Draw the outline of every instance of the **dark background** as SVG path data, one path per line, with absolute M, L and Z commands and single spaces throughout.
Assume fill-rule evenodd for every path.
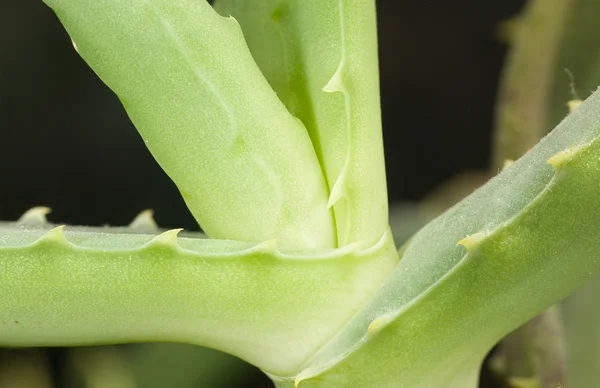
M 53 210 L 51 221 L 72 224 L 126 224 L 141 210 L 153 207 L 159 225 L 166 227 L 196 228 L 175 187 L 154 162 L 114 95 L 100 82 L 73 50 L 69 39 L 50 10 L 40 0 L 0 1 L 0 212 L 0 220 L 14 220 L 25 210 L 36 205 L 50 206 Z M 420 199 L 442 182 L 461 171 L 488 168 L 494 102 L 500 72 L 507 48 L 498 38 L 498 23 L 518 13 L 525 0 L 482 1 L 478 0 L 382 0 L 378 2 L 382 106 L 389 196 L 391 202 Z

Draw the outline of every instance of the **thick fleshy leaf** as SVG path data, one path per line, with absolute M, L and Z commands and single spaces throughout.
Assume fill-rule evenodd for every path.
M 327 209 L 328 189 L 310 140 L 302 123 L 289 114 L 260 72 L 250 54 L 238 24 L 234 19 L 221 17 L 203 0 L 45 0 L 47 4 L 55 11 L 71 37 L 78 52 L 107 85 L 117 94 L 154 157 L 179 188 L 189 208 L 207 234 L 212 237 L 254 242 L 277 238 L 281 245 L 293 248 L 335 247 L 335 235 L 331 211 Z
M 179 229 L 156 234 L 139 233 L 127 228 L 74 228 L 43 224 L 21 223 L 0 223 L 0 344 L 7 346 L 68 346 L 138 342 L 181 342 L 205 346 L 231 353 L 271 373 L 291 374 L 317 349 L 337 332 L 371 297 L 393 270 L 398 260 L 390 232 L 386 233 L 377 245 L 365 248 L 353 246 L 344 249 L 293 253 L 281 253 L 273 240 L 258 244 L 191 237 L 177 237 Z
M 475 387 L 479 364 L 488 350 L 503 336 L 569 294 L 600 271 L 600 195 L 600 91 L 595 93 L 535 148 L 481 188 L 425 227 L 410 240 L 394 273 L 370 303 L 331 341 L 310 360 L 296 376 L 277 379 L 280 386 L 319 387 L 392 387 L 415 388 L 444 387 Z
M 224 16 L 232 15 L 239 21 L 253 56 L 268 81 L 292 114 L 303 122 L 310 135 L 326 175 L 330 190 L 329 204 L 334 209 L 339 247 L 359 241 L 374 243 L 387 228 L 388 218 L 386 182 L 383 154 L 380 112 L 375 1 L 371 0 L 217 0 L 214 7 Z

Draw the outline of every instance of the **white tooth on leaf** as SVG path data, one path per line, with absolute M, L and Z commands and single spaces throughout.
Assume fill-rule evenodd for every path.
M 346 90 L 344 86 L 342 78 L 342 74 L 344 63 L 345 62 L 341 61 L 336 71 L 332 77 L 328 82 L 323 88 L 322 91 L 330 93 L 336 92 L 340 92 L 344 93 Z
M 153 238 L 148 244 L 148 246 L 165 246 L 170 247 L 175 249 L 178 248 L 177 237 L 179 233 L 184 229 L 180 228 L 168 230 Z
M 457 242 L 457 245 L 461 245 L 467 249 L 467 251 L 470 251 L 474 249 L 487 237 L 487 233 L 479 232 L 470 235 L 464 238 Z
M 139 213 L 129 225 L 130 228 L 141 232 L 148 232 L 152 233 L 158 231 L 159 229 L 153 217 L 154 212 L 150 208 Z
M 371 335 L 375 333 L 384 327 L 395 319 L 396 315 L 397 314 L 388 313 L 390 314 L 385 314 L 376 318 L 370 323 L 367 329 L 367 334 Z
M 570 113 L 574 111 L 583 101 L 578 99 L 574 99 L 567 102 L 567 105 Z
M 37 206 L 39 207 L 34 207 L 28 210 L 18 219 L 17 224 L 25 226 L 41 226 L 47 223 L 46 215 L 50 213 L 51 209 L 49 207 Z
M 258 244 L 250 249 L 255 252 L 272 253 L 276 252 L 277 248 L 277 240 L 275 239 L 270 239 Z
M 570 147 L 565 150 L 558 153 L 549 158 L 547 161 L 553 168 L 556 173 L 565 165 L 571 161 L 574 157 L 583 147 Z
M 515 160 L 509 159 L 505 159 L 503 163 L 502 170 L 502 171 L 508 168 L 515 163 Z
M 57 244 L 70 245 L 66 238 L 64 231 L 65 225 L 59 225 L 49 230 L 36 241 L 35 244 L 52 243 Z
M 328 201 L 328 208 L 330 208 L 344 196 L 346 192 L 346 188 L 345 186 L 346 180 L 345 175 L 347 169 L 345 165 L 343 172 L 338 176 L 338 177 L 331 191 Z

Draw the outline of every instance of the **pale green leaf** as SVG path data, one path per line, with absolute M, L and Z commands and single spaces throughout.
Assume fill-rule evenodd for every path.
M 46 0 L 65 26 L 79 53 L 107 85 L 117 94 L 154 157 L 179 188 L 189 208 L 207 234 L 213 237 L 255 242 L 276 238 L 282 246 L 297 248 L 334 247 L 335 241 L 332 213 L 327 209 L 328 190 L 312 145 L 303 125 L 288 112 L 259 71 L 249 52 L 238 24 L 234 19 L 221 17 L 203 0 Z
M 381 133 L 375 0 L 268 0 L 256 1 L 234 0 L 216 0 L 215 8 L 224 16 L 232 15 L 239 21 L 253 56 L 267 79 L 291 113 L 303 122 L 310 135 L 326 175 L 330 191 L 329 204 L 334 209 L 339 247 L 359 241 L 374 243 L 387 228 L 388 219 L 386 182 Z

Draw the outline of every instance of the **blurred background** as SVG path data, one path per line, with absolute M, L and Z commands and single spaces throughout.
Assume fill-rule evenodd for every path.
M 0 4 L 0 183 L 0 220 L 14 220 L 31 206 L 44 205 L 53 209 L 50 219 L 55 222 L 92 225 L 127 225 L 140 210 L 151 208 L 160 227 L 198 229 L 175 187 L 152 159 L 115 96 L 100 81 L 72 49 L 71 42 L 53 14 L 40 0 L 14 1 L 2 0 Z M 471 190 L 486 180 L 489 167 L 494 105 L 501 68 L 507 51 L 500 24 L 519 12 L 525 0 L 480 1 L 476 0 L 379 0 L 378 5 L 382 108 L 389 197 L 391 203 L 410 210 L 410 204 L 427 198 L 453 202 L 451 191 L 434 192 L 461 173 L 466 186 Z M 25 351 L 2 351 L 0 359 L 1 377 L 4 372 L 40 377 L 38 384 L 51 380 L 59 387 L 270 387 L 268 380 L 255 370 L 239 361 L 219 353 L 181 345 L 129 345 L 95 349 L 40 349 Z M 492 387 L 491 379 L 485 375 L 483 386 Z

